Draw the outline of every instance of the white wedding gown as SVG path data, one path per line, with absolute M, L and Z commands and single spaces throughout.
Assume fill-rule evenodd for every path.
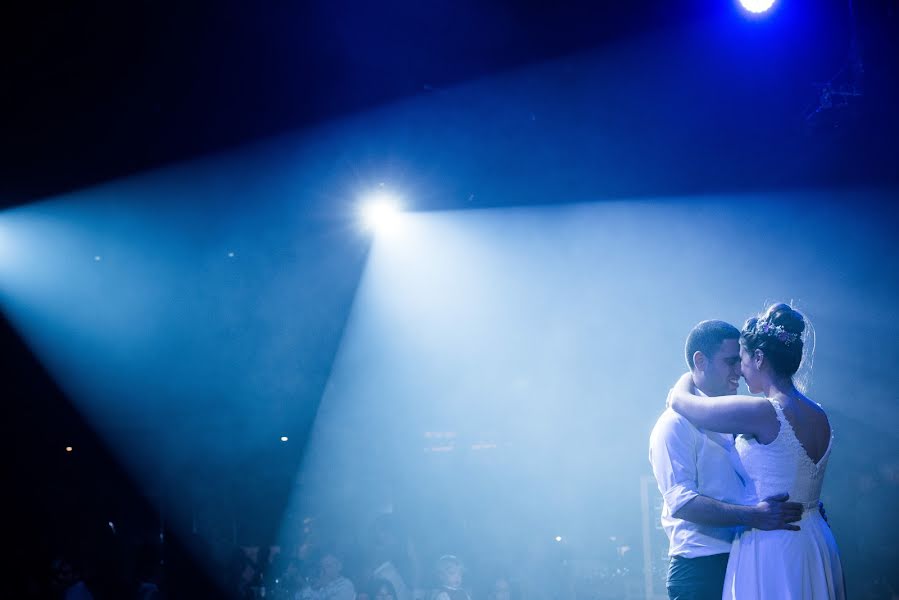
M 835 538 L 819 512 L 818 503 L 827 464 L 833 442 L 833 435 L 825 453 L 816 465 L 809 457 L 777 402 L 771 401 L 780 422 L 780 432 L 772 443 L 764 446 L 751 438 L 739 436 L 734 444 L 750 480 L 747 485 L 753 488 L 759 500 L 788 491 L 790 501 L 804 503 L 805 509 L 799 523 L 800 531 L 765 531 L 753 529 L 743 531 L 734 541 L 727 568 L 723 598 L 727 600 L 806 600 L 845 599 L 845 591 L 841 564 Z

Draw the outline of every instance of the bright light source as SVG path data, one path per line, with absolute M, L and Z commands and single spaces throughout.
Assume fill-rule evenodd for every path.
M 769 10 L 774 4 L 775 0 L 739 0 L 743 8 L 748 11 L 755 14 L 760 14 Z
M 66 446 L 65 449 L 66 452 L 71 452 L 73 451 L 73 447 L 69 446 Z
M 401 219 L 401 204 L 397 198 L 383 191 L 379 191 L 363 200 L 360 209 L 360 214 L 364 227 L 379 233 L 391 231 L 395 229 Z
M 285 442 L 287 442 L 289 438 L 287 437 L 289 436 L 281 436 L 280 439 L 280 441 Z
M 94 257 L 94 261 L 98 262 L 102 260 L 102 257 L 99 255 L 95 255 Z
M 556 536 L 554 541 L 561 542 L 563 538 L 560 536 Z

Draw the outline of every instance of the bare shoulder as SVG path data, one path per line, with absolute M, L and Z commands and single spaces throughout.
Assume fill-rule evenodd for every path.
M 764 396 L 739 396 L 738 398 L 748 406 L 756 409 L 762 412 L 775 411 L 774 405 L 783 405 L 776 396 L 771 398 Z
M 783 406 L 777 399 L 763 396 L 746 396 L 744 397 L 745 406 L 749 412 L 749 416 L 757 420 L 762 423 L 767 423 L 777 427 L 774 428 L 779 431 L 779 421 L 775 406 Z
M 802 403 L 803 407 L 807 412 L 806 413 L 808 418 L 819 427 L 823 428 L 830 429 L 830 423 L 828 415 L 821 405 L 801 394 L 799 398 Z
M 775 406 L 781 406 L 776 399 L 763 396 L 745 396 L 745 401 L 747 409 L 745 416 L 747 423 L 746 429 L 757 439 L 760 444 L 765 445 L 772 443 L 779 435 L 781 427 L 780 421 Z
M 818 404 L 802 394 L 797 394 L 791 397 L 784 396 L 781 403 L 784 414 L 796 430 L 809 431 L 814 431 L 820 434 L 829 433 L 830 425 L 828 417 L 824 409 Z
M 828 448 L 833 434 L 830 422 L 825 410 L 821 406 L 802 394 L 798 394 L 791 407 L 789 418 L 794 427 L 796 434 L 809 456 L 814 462 L 818 462 L 823 456 Z
M 807 403 L 810 409 L 817 413 L 822 417 L 827 418 L 826 412 L 821 405 L 808 398 L 804 396 L 801 396 L 803 400 Z
M 789 399 L 783 403 L 786 410 L 790 410 L 801 413 L 804 418 L 816 421 L 827 421 L 827 416 L 826 412 L 821 405 L 801 393 L 797 393 L 794 397 L 795 398 L 791 403 Z

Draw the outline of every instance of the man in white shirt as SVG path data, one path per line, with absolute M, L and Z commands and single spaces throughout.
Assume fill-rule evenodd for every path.
M 802 507 L 783 494 L 762 500 L 749 497 L 744 484 L 746 477 L 733 444 L 733 436 L 697 429 L 687 419 L 667 408 L 657 421 L 650 437 L 650 460 L 664 503 L 661 520 L 670 543 L 667 587 L 669 600 L 721 599 L 728 556 L 737 527 L 748 527 L 767 530 L 788 529 L 787 524 L 800 519 Z M 709 320 L 696 324 L 687 338 L 685 353 L 694 383 L 701 394 L 711 397 L 736 393 L 740 379 L 739 330 L 724 321 Z

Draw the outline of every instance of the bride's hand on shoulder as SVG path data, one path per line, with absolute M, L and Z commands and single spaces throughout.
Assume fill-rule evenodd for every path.
M 688 371 L 681 376 L 669 390 L 666 400 L 666 408 L 672 408 L 676 398 L 682 398 L 695 393 L 695 386 L 692 379 L 692 374 Z

